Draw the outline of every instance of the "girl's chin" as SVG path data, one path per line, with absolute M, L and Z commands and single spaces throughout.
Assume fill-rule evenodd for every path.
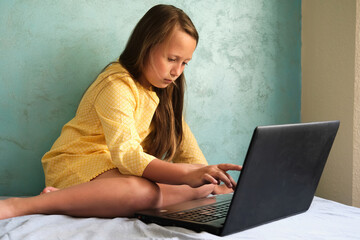
M 168 87 L 170 85 L 168 84 L 165 85 L 155 86 L 157 88 L 163 89 Z
M 173 81 L 164 81 L 166 80 L 162 81 L 162 82 L 152 86 L 155 86 L 153 87 L 160 88 L 165 88 L 169 86 L 172 82 Z

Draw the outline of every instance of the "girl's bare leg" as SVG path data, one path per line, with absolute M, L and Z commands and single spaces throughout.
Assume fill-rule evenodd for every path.
M 214 189 L 214 185 L 212 184 L 205 185 L 201 187 L 193 189 L 189 186 L 185 185 L 176 185 L 160 184 L 156 184 L 159 186 L 161 195 L 159 201 L 157 205 L 151 207 L 159 207 L 166 206 L 186 201 L 205 197 L 212 193 Z M 103 178 L 107 178 L 116 177 L 122 175 L 116 170 L 111 170 L 104 174 L 100 175 L 97 179 Z M 50 191 L 53 189 L 49 189 Z
M 136 211 L 153 207 L 158 205 L 160 200 L 160 191 L 157 185 L 143 178 L 131 176 L 125 176 L 120 174 L 116 177 L 107 177 L 108 174 L 104 173 L 103 176 L 92 181 L 67 188 L 28 198 L 12 198 L 0 201 L 0 219 L 31 214 L 62 214 L 74 216 L 85 217 L 91 216 L 98 217 L 106 217 L 131 216 Z
M 200 187 L 196 188 L 192 188 L 186 185 L 174 185 L 158 184 L 160 188 L 161 196 L 161 203 L 160 207 L 163 206 L 167 206 L 178 203 L 190 200 L 196 199 L 203 198 L 207 196 L 213 192 L 214 186 L 213 184 L 204 185 Z
M 213 185 L 205 185 L 196 189 L 185 185 L 178 186 L 152 183 L 144 178 L 138 177 L 121 175 L 117 170 L 110 170 L 100 175 L 92 181 L 64 189 L 59 190 L 55 188 L 45 188 L 45 194 L 41 194 L 37 196 L 28 198 L 11 198 L 6 200 L 0 201 L 0 219 L 31 214 L 62 214 L 83 217 L 129 217 L 139 210 L 163 206 L 207 196 L 213 191 Z

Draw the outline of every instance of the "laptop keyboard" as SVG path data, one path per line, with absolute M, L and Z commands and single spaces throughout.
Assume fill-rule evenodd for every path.
M 227 214 L 230 203 L 230 201 L 224 201 L 226 202 L 213 203 L 215 204 L 208 205 L 201 207 L 188 210 L 172 213 L 166 215 L 167 217 L 185 220 L 204 223 L 219 219 L 225 217 Z

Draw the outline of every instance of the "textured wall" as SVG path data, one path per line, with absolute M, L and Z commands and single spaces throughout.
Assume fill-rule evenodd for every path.
M 0 6 L 0 195 L 26 195 L 39 193 L 43 185 L 43 175 L 40 159 L 60 133 L 61 126 L 73 117 L 82 93 L 106 64 L 116 58 L 122 50 L 132 29 L 145 11 L 160 1 L 71 0 L 61 1 L 41 0 L 20 1 L 2 0 Z M 202 1 L 167 1 L 185 10 L 190 16 L 200 32 L 200 42 L 191 62 L 186 70 L 187 82 L 186 117 L 205 155 L 210 163 L 228 162 L 242 163 L 252 131 L 256 125 L 300 121 L 300 98 L 301 84 L 300 53 L 301 1 L 275 0 L 256 0 Z

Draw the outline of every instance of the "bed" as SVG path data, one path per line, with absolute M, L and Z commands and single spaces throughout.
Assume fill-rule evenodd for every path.
M 153 224 L 146 224 L 134 218 L 116 218 L 112 219 L 90 218 L 77 218 L 60 215 L 32 215 L 13 218 L 12 219 L 0 220 L 0 240 L 27 240 L 34 239 L 38 240 L 65 239 L 87 240 L 96 239 L 108 240 L 125 239 L 195 239 L 245 239 L 249 240 L 256 239 L 296 240 L 298 239 L 325 240 L 340 239 L 338 240 L 360 239 L 360 208 L 352 207 L 332 201 L 317 197 L 315 197 L 309 210 L 305 213 L 290 217 L 254 228 L 224 237 L 220 237 L 204 232 L 197 233 L 186 229 L 175 227 L 164 227 Z

